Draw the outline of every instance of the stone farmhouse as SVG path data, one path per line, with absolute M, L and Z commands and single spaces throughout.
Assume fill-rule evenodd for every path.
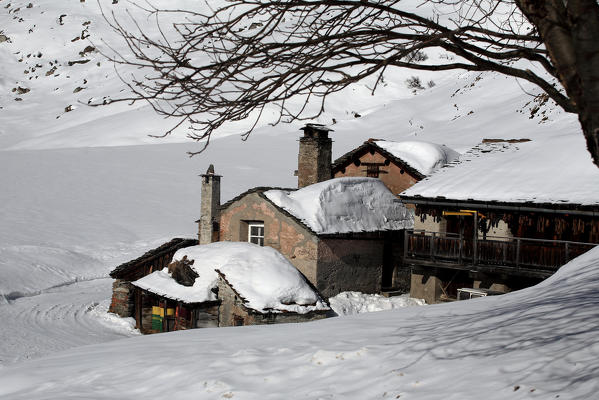
M 168 270 L 158 270 L 130 283 L 140 295 L 134 306 L 140 311 L 135 315 L 137 327 L 144 333 L 152 333 L 197 328 L 301 322 L 324 318 L 329 308 L 326 302 L 300 273 L 276 250 L 248 243 L 218 242 L 209 245 L 185 247 L 177 251 Z
M 404 264 L 412 270 L 410 292 L 412 297 L 423 298 L 429 303 L 455 299 L 457 288 L 479 288 L 502 292 L 506 292 L 534 285 L 552 274 L 563 264 L 599 243 L 599 193 L 596 189 L 599 181 L 599 170 L 591 163 L 577 160 L 567 151 L 568 143 L 543 147 L 527 139 L 506 141 L 493 139 L 485 141 L 460 157 L 459 161 L 439 170 L 418 184 L 400 194 L 402 202 L 415 206 L 415 231 L 407 232 L 404 239 Z
M 299 141 L 298 166 L 298 188 L 253 188 L 221 205 L 220 198 L 221 176 L 217 175 L 212 164 L 201 178 L 201 216 L 198 222 L 198 239 L 176 239 L 116 268 L 110 274 L 115 279 L 110 310 L 122 316 L 133 316 L 143 332 L 152 332 L 201 327 L 260 323 L 269 312 L 253 309 L 243 302 L 244 294 L 239 292 L 226 298 L 237 298 L 236 313 L 224 300 L 224 293 L 235 293 L 239 288 L 230 285 L 229 273 L 218 273 L 218 296 L 205 298 L 201 301 L 176 295 L 183 285 L 163 270 L 170 265 L 174 255 L 200 243 L 200 247 L 218 242 L 247 242 L 272 248 L 279 252 L 302 274 L 318 295 L 327 298 L 348 290 L 376 293 L 386 290 L 409 291 L 410 271 L 403 263 L 404 231 L 413 227 L 413 211 L 397 200 L 395 194 L 422 179 L 433 170 L 454 159 L 458 154 L 446 147 L 422 142 L 393 142 L 370 140 L 332 163 L 331 130 L 321 125 L 307 124 Z M 312 315 L 291 318 L 285 312 L 285 317 L 277 316 L 277 322 L 311 319 Z M 164 288 L 156 282 L 168 283 Z
M 457 159 L 458 153 L 446 146 L 422 141 L 404 141 L 398 142 L 373 139 L 369 139 L 360 146 L 338 158 L 332 165 L 332 176 L 336 178 L 351 176 L 364 176 L 378 178 L 387 186 L 392 193 L 397 195 L 423 179 L 437 169 Z
M 204 244 L 216 241 L 247 241 L 275 248 L 289 259 L 326 298 L 348 290 L 377 293 L 384 289 L 409 290 L 409 271 L 402 267 L 403 233 L 412 226 L 412 212 L 394 199 L 393 191 L 409 187 L 432 171 L 457 157 L 457 153 L 446 147 L 424 142 L 392 142 L 372 139 L 332 163 L 332 140 L 329 136 L 330 129 L 321 125 L 307 124 L 299 141 L 298 166 L 298 189 L 288 189 L 259 187 L 249 190 L 220 206 L 220 176 L 215 174 L 212 165 L 202 177 L 202 213 L 199 221 L 199 243 Z M 316 216 L 327 223 L 309 223 Z M 357 199 L 361 201 L 359 209 L 351 210 Z M 337 221 L 348 222 L 342 227 Z
M 342 178 L 321 182 L 298 189 L 255 188 L 240 195 L 220 207 L 218 211 L 218 239 L 222 241 L 247 241 L 277 249 L 327 298 L 344 291 L 351 290 L 372 293 L 380 292 L 386 278 L 390 287 L 400 267 L 401 254 L 396 252 L 396 244 L 401 243 L 403 229 L 412 228 L 413 220 L 412 215 L 379 180 L 371 178 Z M 201 235 L 199 243 L 204 243 Z

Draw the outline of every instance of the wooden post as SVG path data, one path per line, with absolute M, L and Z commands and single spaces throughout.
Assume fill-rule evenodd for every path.
M 569 244 L 567 241 L 565 244 L 565 262 L 566 264 L 569 260 Z
M 167 303 L 168 302 L 164 301 L 163 312 L 163 332 L 167 332 L 168 327 L 167 320 Z
M 409 253 L 409 238 L 410 232 L 408 231 L 406 231 L 404 237 L 404 259 L 406 259 L 408 257 Z
M 520 238 L 517 238 L 517 242 L 516 257 L 516 268 L 519 268 L 519 264 L 520 260 L 519 261 L 520 255 L 520 246 L 521 242 Z
M 459 264 L 462 264 L 462 260 L 463 242 L 463 229 L 460 229 L 459 238 L 459 251 L 458 260 Z
M 474 220 L 474 230 L 473 247 L 474 245 L 473 252 L 473 265 L 477 265 L 478 247 L 478 213 L 474 212 L 473 216 Z
M 436 232 L 432 232 L 431 234 L 430 245 L 430 250 L 429 248 L 430 254 L 429 252 L 430 258 L 434 260 L 435 256 L 435 244 Z

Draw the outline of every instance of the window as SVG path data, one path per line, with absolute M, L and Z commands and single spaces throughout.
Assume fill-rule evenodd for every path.
M 382 174 L 387 174 L 388 172 L 381 169 L 381 167 L 385 166 L 385 163 L 374 162 L 372 163 L 361 163 L 361 165 L 366 166 L 366 170 L 362 171 L 365 172 L 367 177 L 379 178 L 381 173 Z
M 380 170 L 379 169 L 379 165 L 377 164 L 372 163 L 367 165 L 367 171 L 366 176 L 369 177 L 378 178 Z
M 254 222 L 248 224 L 248 242 L 256 244 L 262 246 L 264 245 L 264 225 L 262 222 L 258 223 Z

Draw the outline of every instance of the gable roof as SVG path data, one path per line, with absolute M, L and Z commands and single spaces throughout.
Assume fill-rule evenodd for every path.
M 259 246 L 245 242 L 215 242 L 210 244 L 194 246 L 179 250 L 172 259 L 180 261 L 184 257 L 195 262 L 190 267 L 199 275 L 193 285 L 189 287 L 178 284 L 169 274 L 166 269 L 154 272 L 132 283 L 135 286 L 167 298 L 188 303 L 196 303 L 216 301 L 217 297 L 213 290 L 217 285 L 217 281 L 219 274 L 231 288 L 237 292 L 247 308 L 259 312 L 289 312 L 306 313 L 311 311 L 328 310 L 327 304 L 302 275 L 286 258 L 273 248 Z
M 115 278 L 119 278 L 134 270 L 136 268 L 141 265 L 152 261 L 162 256 L 170 253 L 174 253 L 179 249 L 190 246 L 197 245 L 197 240 L 195 239 L 174 238 L 170 241 L 161 245 L 160 246 L 145 253 L 141 256 L 133 260 L 124 263 L 118 266 L 109 273 L 110 277 Z
M 436 169 L 452 161 L 457 158 L 460 154 L 444 145 L 440 145 L 433 143 L 421 141 L 399 141 L 399 142 L 375 139 L 369 139 L 360 146 L 338 158 L 332 165 L 332 169 L 333 173 L 337 172 L 354 161 L 354 160 L 371 151 L 377 152 L 404 169 L 413 176 L 418 179 L 422 179 Z
M 276 190 L 264 191 L 263 196 L 278 208 L 285 211 L 300 221 L 312 231 L 318 235 L 387 231 L 405 229 L 413 227 L 413 218 L 410 212 L 405 208 L 379 179 L 360 177 L 343 177 L 320 182 L 294 191 Z
M 219 206 L 221 210 L 226 208 L 235 202 L 250 194 L 254 193 L 258 193 L 260 194 L 266 191 L 271 190 L 279 190 L 290 191 L 297 190 L 296 188 L 292 188 L 270 187 L 266 187 L 263 186 L 251 188 L 243 192 Z
M 595 206 L 599 205 L 599 169 L 593 163 L 581 140 L 571 135 L 562 135 L 544 141 L 514 140 L 509 141 L 495 140 L 486 140 L 461 156 L 458 160 L 439 170 L 399 195 L 406 202 L 423 198 L 429 199 L 508 203 L 512 204 L 523 203 L 542 204 Z

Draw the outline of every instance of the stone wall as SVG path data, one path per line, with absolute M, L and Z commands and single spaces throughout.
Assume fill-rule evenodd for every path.
M 201 215 L 200 217 L 198 237 L 199 244 L 208 244 L 213 242 L 215 238 L 214 232 L 214 222 L 218 220 L 218 208 L 220 205 L 220 176 L 212 174 L 202 174 L 201 199 Z
M 383 267 L 384 239 L 339 239 L 325 238 L 318 244 L 318 265 L 317 284 L 315 285 L 322 295 L 328 298 L 344 291 L 358 291 L 366 293 L 380 293 Z
M 111 304 L 108 311 L 114 313 L 122 317 L 133 317 L 134 307 L 134 288 L 129 281 L 121 279 L 116 279 L 113 283 L 112 297 Z
M 437 276 L 437 272 L 435 269 L 427 270 L 418 270 L 414 269 L 411 275 L 410 297 L 425 300 L 427 304 L 433 304 L 438 301 L 442 292 L 441 289 L 442 280 Z
M 300 140 L 298 158 L 298 188 L 302 188 L 309 185 L 331 179 L 332 173 L 331 169 L 332 155 L 332 140 L 327 137 L 302 137 Z
M 272 324 L 283 323 L 295 323 L 306 322 L 326 318 L 326 312 L 322 311 L 303 314 L 293 313 L 261 313 L 250 310 L 243 306 L 243 301 L 221 277 L 218 281 L 218 296 L 220 301 L 219 318 L 219 327 Z
M 213 328 L 218 327 L 219 309 L 219 304 L 198 304 L 195 308 L 193 312 L 195 312 L 195 325 L 191 328 Z
M 251 193 L 231 204 L 225 209 L 221 210 L 220 223 L 220 240 L 227 241 L 247 241 L 247 222 L 252 221 L 260 221 L 264 223 L 264 245 L 274 248 L 282 254 L 301 272 L 314 284 L 316 284 L 316 271 L 318 239 L 315 235 L 298 223 L 292 218 L 284 214 L 269 202 L 261 197 L 258 193 Z

